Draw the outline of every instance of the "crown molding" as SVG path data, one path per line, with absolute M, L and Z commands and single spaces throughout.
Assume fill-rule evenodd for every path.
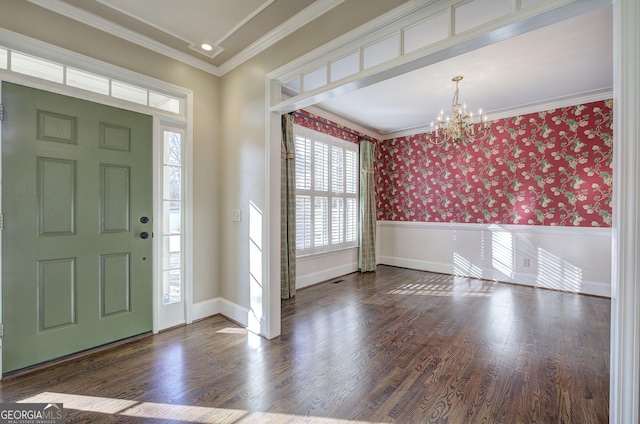
M 26 0 L 36 5 L 75 20 L 92 27 L 150 50 L 179 61 L 216 76 L 221 76 L 219 68 L 202 60 L 200 60 L 190 55 L 169 47 L 150 38 L 113 23 L 105 19 L 92 14 L 65 3 L 58 0 Z
M 559 97 L 546 100 L 505 109 L 498 110 L 490 112 L 491 120 L 501 119 L 543 111 L 593 102 L 602 100 L 613 99 L 613 87 L 608 88 Z
M 273 3 L 276 0 L 268 0 L 261 5 L 237 24 L 219 39 L 215 41 L 215 45 L 218 46 L 224 41 L 235 33 L 247 23 L 254 18 Z
M 348 128 L 352 130 L 368 136 L 376 140 L 382 140 L 385 136 L 376 131 L 349 120 L 343 117 L 330 112 L 317 106 L 309 106 L 302 109 L 317 116 L 318 116 Z
M 59 14 L 70 18 L 97 29 L 145 48 L 189 65 L 218 77 L 222 76 L 302 27 L 340 4 L 345 0 L 317 0 L 310 6 L 300 12 L 286 22 L 282 24 L 225 62 L 219 67 L 180 51 L 167 46 L 152 39 L 100 17 L 59 0 L 26 0 L 31 3 Z M 214 55 L 219 54 L 221 50 L 217 49 Z
M 302 27 L 345 1 L 343 0 L 316 0 L 311 5 L 271 31 L 261 38 L 225 62 L 220 67 L 220 73 L 223 75 L 265 50 Z
M 113 4 L 107 0 L 93 0 L 108 8 L 114 10 L 132 19 L 140 22 L 172 37 L 180 40 L 186 44 L 193 43 L 189 40 L 184 38 L 179 35 L 168 30 L 150 21 L 132 13 L 125 9 Z
M 507 118 L 554 109 L 599 101 L 613 98 L 613 88 L 608 88 L 545 100 L 493 111 L 487 111 L 486 114 L 490 117 L 490 121 L 494 121 Z M 391 132 L 380 132 L 380 139 L 386 140 L 427 133 L 431 132 L 431 125 L 422 125 L 415 127 L 407 128 Z

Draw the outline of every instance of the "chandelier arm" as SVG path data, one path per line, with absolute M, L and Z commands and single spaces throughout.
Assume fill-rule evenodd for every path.
M 456 87 L 452 101 L 452 114 L 451 119 L 447 118 L 445 122 L 442 112 L 437 119 L 437 124 L 434 129 L 432 122 L 432 136 L 433 144 L 438 146 L 448 142 L 456 143 L 461 141 L 466 144 L 473 140 L 483 140 L 489 135 L 491 126 L 489 122 L 482 120 L 482 112 L 480 112 L 478 127 L 477 132 L 474 126 L 473 117 L 466 112 L 466 105 L 463 109 L 459 104 L 459 81 L 464 78 L 461 76 L 456 76 L 451 80 L 456 83 Z

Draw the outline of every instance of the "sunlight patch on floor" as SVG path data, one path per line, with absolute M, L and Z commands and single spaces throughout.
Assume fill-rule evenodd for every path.
M 340 424 L 376 424 L 368 421 L 355 421 L 332 418 L 300 416 L 287 414 L 207 407 L 146 402 L 91 396 L 49 392 L 44 392 L 35 396 L 21 400 L 20 403 L 62 403 L 65 410 L 71 409 L 104 414 L 141 418 L 185 421 L 195 423 L 239 423 L 248 422 L 291 423 L 303 422 L 308 423 L 327 424 L 331 423 Z
M 402 284 L 395 289 L 388 292 L 386 294 L 403 295 L 433 296 L 448 297 L 488 297 L 495 291 L 496 282 L 444 274 L 432 273 L 428 273 L 423 277 L 418 279 L 411 283 Z
M 248 329 L 244 328 L 227 327 L 216 332 L 216 333 L 231 334 L 237 334 L 244 335 L 248 334 Z
M 473 280 L 468 280 L 463 283 L 410 283 L 401 285 L 395 289 L 388 292 L 388 294 L 403 295 L 441 296 L 479 297 L 489 297 L 493 292 L 496 284 L 492 282 Z

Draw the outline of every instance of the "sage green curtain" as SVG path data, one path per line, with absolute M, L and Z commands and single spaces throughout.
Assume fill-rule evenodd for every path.
M 376 271 L 376 256 L 375 252 L 376 234 L 376 211 L 374 177 L 374 162 L 375 144 L 363 138 L 360 142 L 360 200 L 360 245 L 359 252 L 360 272 Z
M 295 214 L 296 210 L 295 183 L 295 141 L 293 133 L 293 117 L 289 114 L 284 114 L 282 119 L 281 162 L 281 232 L 280 236 L 281 242 L 281 299 L 288 299 L 295 296 L 296 286 L 296 221 Z

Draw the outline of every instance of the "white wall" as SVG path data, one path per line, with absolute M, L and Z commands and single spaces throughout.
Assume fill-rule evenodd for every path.
M 359 270 L 358 263 L 358 248 L 348 249 L 314 256 L 299 258 L 296 262 L 296 289 L 302 288 L 354 272 Z
M 485 225 L 442 223 L 378 221 L 377 248 L 378 263 L 416 269 L 527 285 L 611 297 L 611 230 L 607 228 L 583 228 L 512 225 Z

